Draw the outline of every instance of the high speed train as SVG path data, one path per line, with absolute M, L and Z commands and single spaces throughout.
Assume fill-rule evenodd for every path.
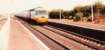
M 48 21 L 48 12 L 45 10 L 44 10 L 40 9 L 42 10 L 37 10 L 35 11 L 35 15 L 30 18 L 32 19 L 38 23 L 47 23 Z
M 21 17 L 25 19 L 29 19 L 33 20 L 34 23 L 44 24 L 43 23 L 45 24 L 48 23 L 48 12 L 46 10 L 42 9 L 37 9 L 39 10 L 36 10 L 32 12 L 31 11 L 31 15 L 30 17 L 30 12 L 28 11 L 23 12 L 16 15 L 16 16 Z

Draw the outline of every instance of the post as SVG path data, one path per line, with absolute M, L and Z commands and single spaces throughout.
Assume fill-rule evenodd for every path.
M 93 9 L 93 5 L 91 5 L 91 11 L 92 15 L 91 13 L 92 21 L 93 23 L 94 21 L 94 16 L 93 12 L 94 14 Z
M 31 19 L 31 11 L 29 9 L 29 16 Z
M 59 11 L 60 15 L 59 13 L 60 21 L 61 23 L 61 14 L 62 16 L 61 12 L 61 8 Z

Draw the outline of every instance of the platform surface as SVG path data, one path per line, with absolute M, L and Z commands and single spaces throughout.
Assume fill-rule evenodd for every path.
M 17 20 L 11 19 L 10 23 L 11 21 L 10 25 L 11 29 L 10 27 L 9 39 L 8 50 L 45 50 L 46 49 L 45 46 L 44 47 L 40 40 L 37 39 L 37 37 L 33 37 L 32 34 L 33 33 L 26 28 L 24 28 L 26 27 L 22 25 L 22 23 Z
M 97 24 L 86 22 L 74 22 L 70 20 L 66 19 L 60 19 L 62 20 L 58 19 L 49 19 L 49 22 L 53 22 L 58 23 L 69 25 L 81 27 L 86 28 L 97 30 L 105 31 L 105 25 Z

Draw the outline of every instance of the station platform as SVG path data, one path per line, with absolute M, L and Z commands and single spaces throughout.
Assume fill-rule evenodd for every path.
M 10 29 L 9 37 L 8 48 L 7 50 L 46 50 L 46 46 L 35 36 L 34 36 L 32 32 L 25 27 L 20 21 L 15 19 L 11 19 L 10 22 L 11 22 L 10 25 L 11 28 Z
M 88 22 L 73 22 L 72 20 L 64 19 L 59 20 L 61 19 L 49 19 L 49 22 L 52 22 L 64 24 L 74 26 L 86 28 L 96 30 L 105 31 L 105 25 L 97 24 L 92 23 Z

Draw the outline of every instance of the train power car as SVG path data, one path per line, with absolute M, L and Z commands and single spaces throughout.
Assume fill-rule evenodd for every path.
M 41 24 L 45 23 L 43 24 L 48 23 L 48 12 L 46 10 L 42 9 L 37 9 L 39 10 L 35 10 L 35 15 L 31 17 L 32 19 L 33 20 L 38 23 Z

